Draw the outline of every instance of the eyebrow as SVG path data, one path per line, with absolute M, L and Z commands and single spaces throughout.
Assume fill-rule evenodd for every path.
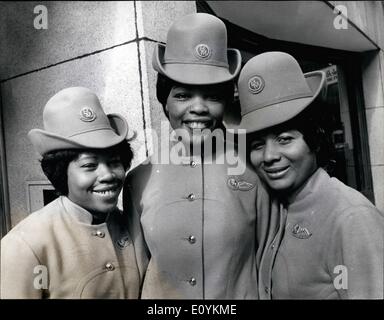
M 88 154 L 81 154 L 77 159 L 77 161 L 85 160 L 90 159 L 96 159 L 97 157 L 96 155 Z

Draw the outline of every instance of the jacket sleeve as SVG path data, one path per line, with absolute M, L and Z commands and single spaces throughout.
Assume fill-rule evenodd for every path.
M 383 216 L 373 207 L 363 206 L 359 206 L 348 210 L 340 215 L 336 223 L 336 230 L 332 242 L 333 250 L 331 250 L 331 258 L 328 266 L 332 275 L 334 285 L 342 299 L 383 299 L 384 289 L 384 227 Z
M 43 266 L 27 243 L 16 233 L 11 232 L 4 237 L 1 241 L 1 299 L 39 299 L 43 298 L 43 289 L 44 283 L 48 283 L 48 274 L 44 273 Z M 47 277 L 43 281 L 42 277 Z

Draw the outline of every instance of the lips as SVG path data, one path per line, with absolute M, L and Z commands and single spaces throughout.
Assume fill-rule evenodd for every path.
M 115 186 L 105 187 L 92 190 L 92 193 L 105 198 L 114 198 L 118 196 L 120 192 L 121 189 L 120 186 Z
M 288 171 L 290 167 L 289 166 L 285 166 L 283 167 L 278 167 L 264 168 L 264 171 L 269 178 L 274 179 L 279 179 L 283 177 Z
M 183 125 L 192 130 L 196 130 L 210 129 L 212 126 L 213 125 L 213 121 L 210 119 L 195 119 L 193 120 L 187 120 L 183 121 Z

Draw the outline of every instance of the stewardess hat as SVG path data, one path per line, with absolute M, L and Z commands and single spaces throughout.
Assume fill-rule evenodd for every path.
M 154 51 L 152 63 L 155 70 L 161 74 L 179 83 L 194 85 L 204 85 L 222 83 L 234 79 L 240 71 L 241 67 L 241 56 L 238 49 L 227 48 L 227 30 L 225 24 L 216 16 L 204 13 L 194 13 L 183 17 L 173 23 L 168 32 L 166 45 L 161 44 L 157 44 Z
M 303 74 L 298 62 L 289 54 L 282 52 L 267 52 L 258 55 L 250 59 L 244 66 L 240 74 L 238 84 L 238 89 L 241 111 L 241 120 L 240 124 L 226 127 L 237 129 L 246 129 L 248 133 L 265 129 L 280 124 L 293 118 L 306 108 L 318 97 L 325 85 L 325 73 L 322 71 L 314 71 Z
M 57 93 L 46 103 L 43 113 L 43 118 L 44 130 L 40 129 L 33 129 L 27 134 L 37 152 L 43 155 L 49 151 L 65 149 L 81 149 L 88 148 L 97 149 L 108 148 L 118 144 L 127 138 L 128 130 L 128 125 L 125 119 L 121 116 L 117 114 L 105 114 L 98 98 L 91 90 L 81 87 L 72 87 L 61 90 Z

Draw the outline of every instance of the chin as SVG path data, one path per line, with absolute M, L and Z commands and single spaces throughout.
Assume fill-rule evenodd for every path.
M 267 180 L 265 181 L 271 190 L 281 193 L 280 192 L 288 191 L 290 189 L 291 185 L 290 183 L 286 181 L 271 180 Z

